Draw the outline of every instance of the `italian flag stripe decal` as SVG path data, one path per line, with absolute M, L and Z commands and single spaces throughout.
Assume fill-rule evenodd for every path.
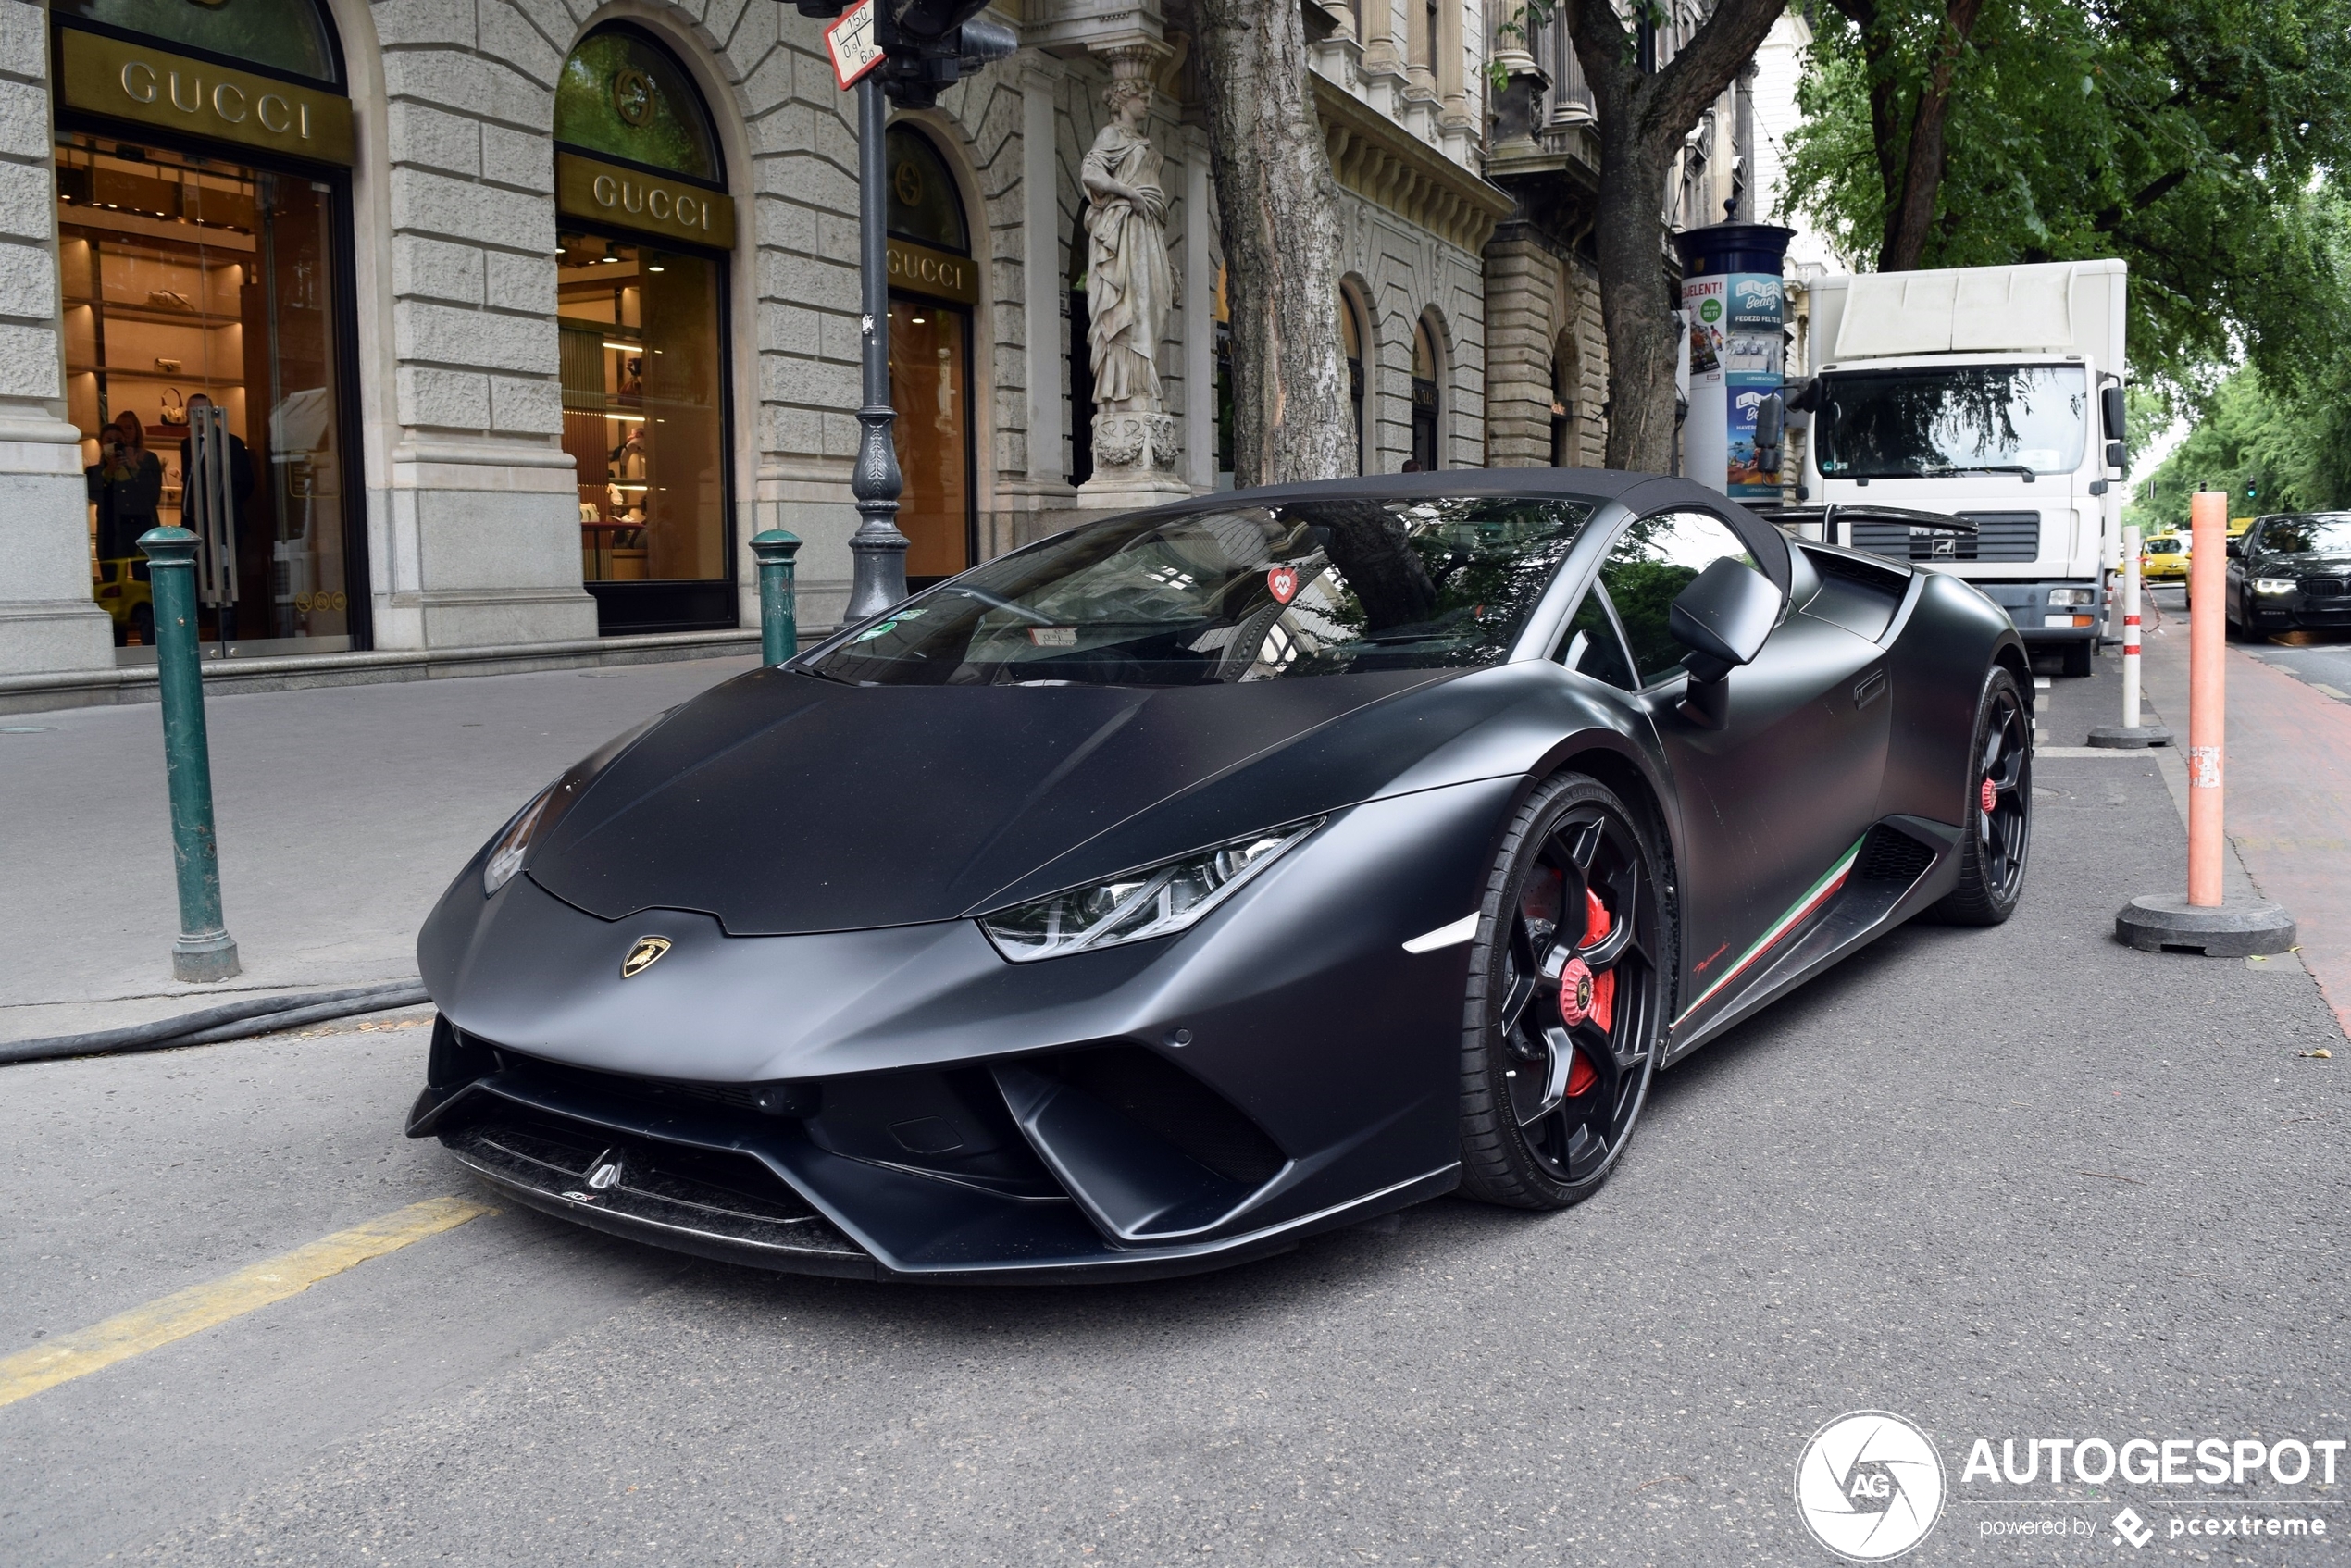
M 1823 876 L 1787 910 L 1755 942 L 1673 1021 L 1676 1027 L 1695 1014 L 1835 893 L 1847 879 L 1863 841 L 1857 840 Z

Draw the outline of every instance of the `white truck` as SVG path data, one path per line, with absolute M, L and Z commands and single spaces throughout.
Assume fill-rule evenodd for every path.
M 2007 610 L 2030 648 L 2061 653 L 2065 675 L 2086 676 L 2104 625 L 2103 573 L 2120 561 L 2126 264 L 2108 260 L 1827 277 L 1810 285 L 1810 339 L 1815 375 L 1789 389 L 1790 416 L 1810 425 L 1797 495 L 1799 506 L 1880 506 L 1955 516 L 1976 526 L 1972 535 L 1888 520 L 1839 522 L 1829 513 L 1835 541 L 1965 578 Z

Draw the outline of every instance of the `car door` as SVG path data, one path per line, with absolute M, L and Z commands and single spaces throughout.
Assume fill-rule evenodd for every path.
M 1675 1022 L 1701 1025 L 1707 1013 L 1734 1000 L 1827 902 L 1876 813 L 1887 750 L 1890 711 L 1879 644 L 1797 609 L 1785 614 L 1755 661 L 1731 673 L 1725 719 L 1718 728 L 1683 710 L 1687 649 L 1672 636 L 1672 600 L 1710 564 L 1724 555 L 1758 566 L 1748 543 L 1719 516 L 1684 508 L 1632 521 L 1613 543 L 1598 572 L 1635 664 L 1643 705 L 1674 776 L 1683 828 L 1684 969 Z

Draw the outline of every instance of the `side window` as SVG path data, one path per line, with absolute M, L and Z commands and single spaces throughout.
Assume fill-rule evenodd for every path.
M 1722 520 L 1699 512 L 1670 512 L 1640 519 L 1629 526 L 1601 566 L 1600 577 L 1619 616 L 1643 685 L 1658 683 L 1676 672 L 1688 650 L 1673 639 L 1670 628 L 1671 602 L 1711 563 L 1726 556 L 1754 566 L 1756 563 L 1739 537 Z
M 1637 690 L 1640 683 L 1634 674 L 1618 632 L 1607 610 L 1602 591 L 1596 585 L 1585 597 L 1567 628 L 1565 639 L 1558 653 L 1559 662 L 1582 674 L 1624 690 Z

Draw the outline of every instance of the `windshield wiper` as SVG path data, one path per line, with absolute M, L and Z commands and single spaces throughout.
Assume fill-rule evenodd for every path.
M 1057 627 L 1064 623 L 1023 605 L 1018 604 L 979 589 L 965 584 L 957 584 L 950 591 L 972 597 L 992 607 L 1008 612 L 1039 626 Z
M 2029 483 L 2038 479 L 2037 471 L 2027 466 L 2017 464 L 1968 464 L 1943 467 L 1930 470 L 1921 470 L 1921 477 L 1945 477 L 1960 474 L 1980 473 L 2009 473 L 2021 476 Z

